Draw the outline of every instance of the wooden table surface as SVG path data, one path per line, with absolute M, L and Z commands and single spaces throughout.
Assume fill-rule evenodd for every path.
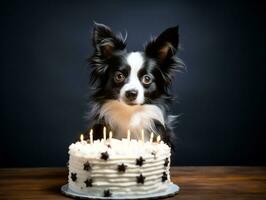
M 171 175 L 172 181 L 181 187 L 181 192 L 174 197 L 167 199 L 188 200 L 205 200 L 209 199 L 218 200 L 225 199 L 240 200 L 246 200 L 250 199 L 255 200 L 266 200 L 266 167 L 171 167 Z M 63 196 L 60 191 L 60 187 L 67 182 L 67 170 L 63 168 L 15 168 L 13 169 L 0 169 L 0 199 L 5 199 L 9 200 L 16 199 L 54 199 L 58 200 L 63 199 L 70 199 L 70 198 Z

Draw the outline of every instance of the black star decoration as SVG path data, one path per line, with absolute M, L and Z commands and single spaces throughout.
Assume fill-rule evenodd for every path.
M 92 182 L 93 182 L 91 178 L 89 179 L 88 179 L 85 181 L 84 182 L 86 185 L 86 187 L 92 187 Z
M 109 158 L 109 155 L 107 151 L 102 153 L 101 154 L 101 159 L 106 160 Z
M 166 172 L 163 172 L 162 181 L 163 182 L 165 182 L 168 178 Z
M 142 166 L 144 161 L 146 161 L 141 157 L 138 159 L 136 159 L 136 165 Z
M 118 165 L 118 166 L 117 168 L 118 172 L 125 172 L 127 167 L 126 164 L 125 166 L 123 162 L 122 164 Z
M 84 163 L 84 170 L 86 171 L 90 171 L 91 169 L 90 163 L 87 161 L 88 162 Z
M 112 194 L 109 189 L 108 190 L 104 190 L 104 197 L 111 197 Z
M 156 152 L 154 151 L 151 153 L 154 157 L 155 160 L 156 158 Z
M 165 161 L 164 166 L 167 167 L 169 163 L 169 158 L 166 158 Z
M 139 175 L 141 176 L 137 176 L 137 183 L 145 184 L 144 183 L 145 177 L 141 174 Z
M 71 173 L 71 178 L 74 183 L 77 179 L 77 174 L 75 173 Z

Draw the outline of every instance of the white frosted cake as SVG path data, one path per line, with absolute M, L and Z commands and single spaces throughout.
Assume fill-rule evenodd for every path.
M 124 139 L 120 140 L 116 139 L 94 140 L 93 143 L 87 143 L 86 141 L 82 141 L 74 143 L 69 146 L 69 177 L 68 175 L 69 189 L 80 194 L 85 194 L 102 197 L 125 197 L 145 195 L 165 191 L 170 183 L 170 158 L 171 152 L 170 147 L 163 142 L 149 142 L 151 141 L 144 142 L 140 140 L 132 140 Z

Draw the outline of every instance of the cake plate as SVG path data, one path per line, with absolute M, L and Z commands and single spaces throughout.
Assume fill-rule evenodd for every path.
M 110 199 L 115 200 L 113 199 L 122 200 L 144 200 L 157 199 L 170 197 L 175 195 L 179 192 L 180 188 L 179 186 L 172 183 L 170 185 L 169 183 L 167 190 L 163 192 L 159 192 L 151 194 L 135 196 L 121 197 L 105 197 L 82 194 L 77 193 L 68 188 L 68 184 L 63 185 L 61 188 L 62 193 L 67 196 L 79 199 L 90 199 L 95 200 Z

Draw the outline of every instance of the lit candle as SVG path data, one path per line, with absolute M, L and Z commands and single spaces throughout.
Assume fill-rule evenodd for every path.
M 158 135 L 157 138 L 157 143 L 159 143 L 161 139 L 160 135 Z
M 90 142 L 92 145 L 93 141 L 93 129 L 91 129 L 90 132 Z
M 150 140 L 151 144 L 153 142 L 154 134 L 155 133 L 151 132 Z
M 83 134 L 81 134 L 80 137 L 80 141 L 83 142 L 84 138 Z
M 143 143 L 144 141 L 144 129 L 142 129 L 141 132 L 141 139 Z
M 103 130 L 103 140 L 106 141 L 106 127 L 104 127 Z
M 112 131 L 110 131 L 109 134 L 109 139 L 111 142 L 112 136 Z
M 129 129 L 128 129 L 127 134 L 127 138 L 130 142 L 130 139 L 131 133 Z

